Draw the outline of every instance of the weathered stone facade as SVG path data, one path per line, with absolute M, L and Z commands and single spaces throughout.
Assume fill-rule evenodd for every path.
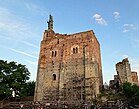
M 40 53 L 38 63 L 38 67 L 36 84 L 34 100 L 37 101 L 50 101 L 63 100 L 67 100 L 71 101 L 72 100 L 76 101 L 84 99 L 85 100 L 89 100 L 89 101 L 96 96 L 97 96 L 102 88 L 103 81 L 102 76 L 102 68 L 101 61 L 100 46 L 98 41 L 95 36 L 94 32 L 91 30 L 89 31 L 72 34 L 66 35 L 68 34 L 63 34 L 55 33 L 53 30 L 53 23 L 52 16 L 50 16 L 50 19 L 48 23 L 48 30 L 45 30 L 43 38 L 42 42 L 41 40 Z
M 109 83 L 109 89 L 116 89 L 119 85 L 119 80 L 118 75 L 114 75 L 114 80 L 110 80 Z
M 138 77 L 137 72 L 133 71 L 131 73 L 132 78 L 132 82 L 135 84 L 138 84 L 139 85 L 138 81 Z
M 128 59 L 128 58 L 124 59 L 123 58 L 122 62 L 117 63 L 116 66 L 116 70 L 119 77 L 119 82 L 121 83 L 130 82 L 131 83 L 132 82 L 131 75 L 131 70 L 130 65 Z
M 137 72 L 131 72 L 130 64 L 129 63 L 128 58 L 126 58 L 122 60 L 123 61 L 116 64 L 116 69 L 118 76 L 120 85 L 121 84 L 122 84 L 126 82 L 128 82 L 138 84 L 138 79 Z

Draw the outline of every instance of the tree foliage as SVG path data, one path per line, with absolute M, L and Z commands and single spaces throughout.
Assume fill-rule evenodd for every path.
M 23 90 L 21 92 L 23 97 L 24 96 L 34 96 L 35 82 L 34 81 L 30 81 L 28 82 L 27 82 Z
M 12 61 L 13 62 L 9 62 L 2 60 L 0 60 L 0 96 L 1 98 L 10 96 L 12 92 L 12 90 L 14 90 L 17 96 L 18 94 L 19 96 L 22 95 L 21 92 L 24 88 L 26 85 L 27 80 L 29 80 L 30 73 L 26 67 L 24 66 L 26 65 L 18 64 L 17 63 Z
M 139 105 L 139 86 L 135 84 L 133 84 L 126 82 L 128 83 L 125 83 L 121 85 L 118 86 L 117 89 L 113 88 L 114 89 L 110 90 L 105 91 L 105 90 L 102 92 L 101 93 L 97 98 L 98 101 L 101 101 L 102 99 L 109 100 L 115 100 L 113 101 L 120 100 L 125 100 L 127 101 L 129 105 L 136 106 L 134 105 Z
M 126 96 L 128 100 L 131 104 L 132 105 L 138 104 L 139 106 L 139 86 L 138 86 L 135 84 L 128 83 L 124 83 L 123 86 L 123 92 L 125 96 Z

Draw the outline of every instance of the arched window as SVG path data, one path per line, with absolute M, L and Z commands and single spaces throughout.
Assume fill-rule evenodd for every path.
M 73 48 L 73 55 L 75 52 L 75 48 Z
M 56 80 L 56 74 L 53 74 L 53 80 Z
M 78 53 L 78 47 L 74 48 L 73 49 L 73 54 Z
M 55 51 L 55 58 L 57 54 L 57 51 Z
M 54 51 L 52 51 L 52 57 L 54 57 Z
M 57 41 L 57 44 L 59 44 L 59 38 Z
M 76 53 L 78 53 L 78 47 L 76 47 Z
M 71 48 L 71 54 L 75 54 L 80 53 L 79 49 L 79 45 L 73 45 Z
M 52 56 L 50 57 L 56 57 L 57 55 L 57 51 L 52 51 Z

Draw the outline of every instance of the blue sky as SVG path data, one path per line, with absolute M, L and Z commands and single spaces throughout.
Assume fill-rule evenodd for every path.
M 99 41 L 101 46 L 101 54 L 102 60 L 103 78 L 107 83 L 111 79 L 113 79 L 113 75 L 116 74 L 115 64 L 123 59 L 123 58 L 128 57 L 131 65 L 131 70 L 139 72 L 139 13 L 138 15 L 139 7 L 139 0 L 78 0 L 0 0 L 0 59 L 11 61 L 15 61 L 18 63 L 24 64 L 28 68 L 31 73 L 31 80 L 36 80 L 37 68 L 37 64 L 39 53 L 40 43 L 43 37 L 43 33 L 46 28 L 47 30 L 47 22 L 49 14 L 52 14 L 54 19 L 54 31 L 58 33 L 65 33 L 70 34 L 90 30 L 94 30 L 95 34 Z

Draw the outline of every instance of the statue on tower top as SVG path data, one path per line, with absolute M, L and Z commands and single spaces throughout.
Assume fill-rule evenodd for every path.
M 48 25 L 48 30 L 53 30 L 53 17 L 50 13 L 49 17 L 49 21 L 47 21 Z

